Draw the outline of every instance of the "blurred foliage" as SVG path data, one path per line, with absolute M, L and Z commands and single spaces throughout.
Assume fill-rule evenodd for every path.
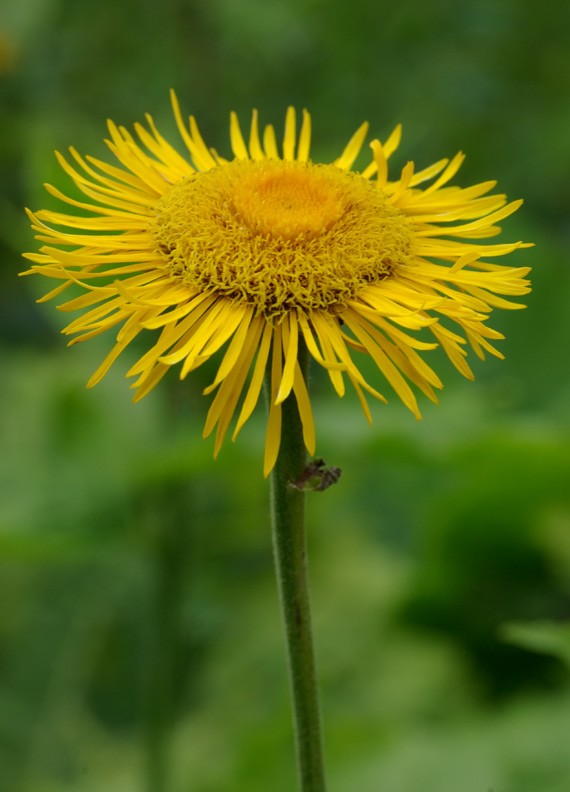
M 570 623 L 540 622 L 510 622 L 502 626 L 501 634 L 504 640 L 519 646 L 560 658 L 566 665 L 570 667 Z
M 397 165 L 413 157 L 420 167 L 460 149 L 468 154 L 457 183 L 499 179 L 499 189 L 527 203 L 505 226 L 505 239 L 534 240 L 537 248 L 516 253 L 516 265 L 534 267 L 529 310 L 493 316 L 507 360 L 475 363 L 476 383 L 464 382 L 438 352 L 432 354 L 446 384 L 439 407 L 423 404 L 424 421 L 418 424 L 396 403 L 374 406 L 374 430 L 367 426 L 352 395 L 339 402 L 320 371 L 312 378 L 320 457 L 344 470 L 339 484 L 309 500 L 311 572 L 331 791 L 458 792 L 566 792 L 569 774 L 570 689 L 562 661 L 530 650 L 554 651 L 555 632 L 511 634 L 511 646 L 500 640 L 501 624 L 534 621 L 562 624 L 570 617 L 569 278 L 567 255 L 569 239 L 570 5 L 553 1 L 547 11 L 529 0 L 411 1 L 385 7 L 372 0 L 299 0 L 269 4 L 257 0 L 194 2 L 22 0 L 0 10 L 0 289 L 0 438 L 0 755 L 1 781 L 10 792 L 128 792 L 144 788 L 144 749 L 153 717 L 173 717 L 174 792 L 290 792 L 295 783 L 288 692 L 267 522 L 266 483 L 262 480 L 263 410 L 213 463 L 211 442 L 200 440 L 208 400 L 200 395 L 213 370 L 204 366 L 182 385 L 174 375 L 134 408 L 124 380 L 128 354 L 93 392 L 83 386 L 110 344 L 102 338 L 66 351 L 58 334 L 63 321 L 51 305 L 34 305 L 42 285 L 17 276 L 20 251 L 34 248 L 23 205 L 55 207 L 41 183 L 70 189 L 51 152 L 69 146 L 102 157 L 105 118 L 130 126 L 150 110 L 165 134 L 176 139 L 167 90 L 175 87 L 184 110 L 197 116 L 203 135 L 222 152 L 228 152 L 228 112 L 235 108 L 245 122 L 253 105 L 280 130 L 287 104 L 308 108 L 313 116 L 315 158 L 332 159 L 364 118 L 379 137 L 402 120 L 405 133 Z M 161 664 L 166 662 L 175 705 L 169 712 L 170 689 L 155 691 Z

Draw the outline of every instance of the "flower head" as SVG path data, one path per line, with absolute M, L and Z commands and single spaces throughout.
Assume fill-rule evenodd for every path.
M 148 129 L 135 124 L 137 138 L 110 122 L 108 146 L 120 165 L 81 156 L 71 147 L 72 164 L 58 154 L 59 162 L 90 202 L 76 201 L 48 184 L 49 193 L 90 216 L 43 210 L 29 215 L 43 247 L 26 257 L 34 263 L 30 270 L 61 282 L 42 299 L 47 300 L 78 284 L 82 293 L 57 307 L 82 313 L 64 329 L 76 343 L 118 326 L 115 345 L 87 385 L 95 385 L 135 336 L 148 334 L 149 350 L 130 368 L 136 401 L 146 395 L 173 365 L 180 364 L 181 379 L 220 351 L 218 372 L 205 394 L 217 390 L 206 419 L 204 437 L 217 426 L 215 449 L 217 455 L 240 401 L 234 439 L 256 406 L 266 369 L 270 369 L 270 403 L 264 469 L 266 476 L 274 465 L 279 450 L 282 402 L 293 392 L 299 408 L 307 449 L 314 454 L 315 432 L 310 400 L 298 360 L 299 344 L 306 344 L 312 358 L 326 370 L 338 395 L 345 394 L 345 375 L 356 391 L 366 418 L 372 420 L 365 392 L 385 402 L 384 396 L 365 380 L 354 353 L 370 354 L 384 378 L 418 419 L 420 415 L 412 384 L 433 401 L 442 383 L 420 353 L 441 345 L 456 368 L 466 377 L 474 378 L 466 360 L 466 341 L 481 359 L 485 351 L 502 358 L 490 342 L 503 337 L 485 323 L 492 308 L 523 308 L 503 298 L 528 293 L 527 268 L 510 268 L 486 261 L 510 253 L 523 244 L 481 244 L 501 231 L 496 224 L 517 209 L 521 201 L 507 203 L 504 195 L 489 195 L 496 182 L 489 181 L 466 188 L 447 186 L 463 162 L 462 153 L 417 172 L 410 161 L 395 180 L 388 179 L 388 159 L 400 143 L 399 125 L 384 144 L 372 140 L 370 163 L 361 174 L 351 170 L 366 138 L 368 124 L 361 125 L 335 163 L 318 165 L 309 159 L 311 124 L 305 111 L 298 139 L 293 108 L 287 111 L 281 156 L 271 125 L 260 138 L 255 110 L 247 146 L 235 115 L 231 114 L 230 135 L 234 158 L 228 161 L 204 144 L 193 116 L 186 126 L 173 93 L 174 114 L 190 159 L 180 155 L 160 134 L 148 115 Z

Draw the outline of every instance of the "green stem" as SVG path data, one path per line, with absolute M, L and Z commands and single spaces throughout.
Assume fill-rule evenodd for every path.
M 289 485 L 298 479 L 307 464 L 307 454 L 303 440 L 302 425 L 294 395 L 292 392 L 284 402 L 281 445 L 277 462 L 271 474 L 271 503 L 274 558 L 287 644 L 300 788 L 301 792 L 324 792 L 325 784 L 319 700 L 311 621 L 305 526 L 305 493 Z M 300 345 L 299 362 L 306 380 L 308 365 L 308 353 L 304 345 Z

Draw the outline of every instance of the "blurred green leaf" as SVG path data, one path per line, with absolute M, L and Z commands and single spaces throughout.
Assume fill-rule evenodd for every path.
M 570 622 L 563 622 L 537 621 L 535 622 L 512 622 L 504 624 L 500 629 L 501 638 L 505 641 L 512 644 L 538 653 L 552 655 L 560 659 L 570 668 Z

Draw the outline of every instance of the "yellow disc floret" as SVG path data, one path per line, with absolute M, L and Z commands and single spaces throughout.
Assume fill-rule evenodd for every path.
M 158 202 L 152 232 L 170 275 L 201 291 L 218 294 L 253 306 L 258 314 L 278 317 L 292 309 L 339 311 L 366 286 L 386 278 L 397 266 L 413 259 L 413 235 L 409 221 L 378 189 L 359 175 L 345 172 L 334 166 L 272 160 L 256 161 L 235 160 L 220 167 L 197 173 L 173 185 Z
M 235 184 L 232 205 L 237 217 L 241 218 L 247 227 L 259 234 L 290 240 L 298 239 L 302 234 L 305 241 L 320 236 L 329 230 L 343 215 L 345 208 L 338 185 L 320 168 L 294 167 L 281 165 L 260 169 Z

